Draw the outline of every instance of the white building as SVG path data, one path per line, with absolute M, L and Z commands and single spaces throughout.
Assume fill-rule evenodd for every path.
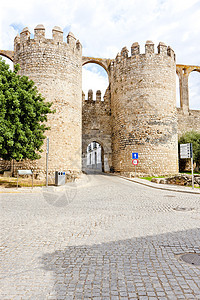
M 87 148 L 87 169 L 97 170 L 98 171 L 102 171 L 102 153 L 101 146 L 100 144 L 96 142 L 93 142 L 89 144 Z

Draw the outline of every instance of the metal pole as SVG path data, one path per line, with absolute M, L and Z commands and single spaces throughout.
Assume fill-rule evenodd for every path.
M 193 166 L 193 150 L 192 143 L 190 143 L 190 147 L 191 157 L 191 163 L 192 177 L 192 187 L 194 190 L 194 181 Z
M 192 187 L 194 190 L 194 180 L 193 167 L 193 154 L 191 158 L 191 162 L 192 176 Z
M 48 187 L 48 153 L 46 153 L 46 187 Z
M 47 136 L 47 141 L 46 156 L 46 187 L 48 187 L 48 161 L 49 147 L 49 139 Z
M 135 166 L 135 178 L 136 176 L 136 164 Z

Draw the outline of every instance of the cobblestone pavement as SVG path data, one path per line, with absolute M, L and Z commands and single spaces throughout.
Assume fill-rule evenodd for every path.
M 64 191 L 51 188 L 34 193 L 8 194 L 0 194 L 1 222 L 1 252 L 0 299 L 146 299 L 200 299 L 200 267 L 188 264 L 180 260 L 180 255 L 186 253 L 200 253 L 200 196 L 156 189 L 130 182 L 118 177 L 102 175 L 89 175 L 86 183 L 81 186 L 67 185 Z

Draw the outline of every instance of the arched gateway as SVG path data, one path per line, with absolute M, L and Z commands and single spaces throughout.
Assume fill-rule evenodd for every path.
M 96 58 L 92 57 L 87 57 L 83 56 L 82 59 L 82 65 L 84 66 L 86 64 L 90 63 L 94 63 L 99 65 L 105 69 L 105 70 L 108 74 L 109 76 L 109 68 L 111 61 L 111 59 Z
M 89 90 L 87 99 L 85 99 L 85 95 L 83 93 L 82 106 L 82 160 L 83 170 L 85 167 L 85 162 L 87 154 L 87 146 L 91 143 L 95 141 L 101 145 L 102 149 L 102 170 L 105 172 L 109 172 L 112 167 L 112 161 L 111 138 L 111 119 L 110 90 L 108 86 L 104 96 L 104 101 L 101 101 L 101 91 L 96 91 L 96 99 L 93 99 L 93 94 L 92 90 Z
M 188 76 L 191 71 L 199 71 L 200 67 L 194 66 L 176 65 L 174 50 L 159 42 L 158 51 L 154 51 L 155 46 L 152 41 L 147 41 L 145 45 L 145 53 L 140 53 L 140 46 L 137 42 L 132 44 L 130 55 L 127 48 L 123 47 L 114 59 L 107 59 L 82 56 L 82 46 L 70 31 L 65 42 L 63 40 L 63 30 L 55 25 L 52 31 L 52 39 L 45 39 L 45 27 L 40 24 L 34 30 L 34 37 L 32 38 L 28 28 L 24 28 L 20 34 L 16 36 L 14 43 L 14 51 L 0 50 L 0 54 L 21 65 L 20 74 L 26 75 L 35 82 L 39 90 L 46 99 L 53 102 L 53 106 L 56 110 L 55 114 L 49 117 L 48 124 L 52 128 L 48 133 L 50 140 L 50 160 L 49 169 L 52 174 L 59 169 L 63 169 L 76 176 L 81 170 L 81 147 L 84 152 L 88 144 L 93 141 L 99 142 L 104 150 L 104 171 L 113 170 L 122 174 L 132 175 L 131 152 L 139 152 L 138 174 L 145 175 L 157 175 L 178 173 L 178 135 L 185 131 L 192 130 L 200 131 L 200 111 L 189 109 L 188 100 Z M 109 84 L 102 102 L 98 91 L 95 102 L 91 96 L 86 100 L 81 94 L 81 82 L 82 66 L 88 63 L 96 63 L 103 67 L 108 74 Z M 39 161 L 22 163 L 33 170 L 35 174 L 45 174 L 45 152 Z M 176 71 L 180 80 L 180 91 L 181 105 L 180 109 L 176 109 Z M 83 121 L 81 125 L 81 114 Z

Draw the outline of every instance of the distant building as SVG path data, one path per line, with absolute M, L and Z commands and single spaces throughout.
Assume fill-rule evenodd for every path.
M 87 169 L 91 169 L 99 171 L 102 171 L 102 164 L 101 155 L 102 151 L 101 150 L 101 146 L 100 144 L 96 142 L 93 142 L 89 144 L 87 148 Z

